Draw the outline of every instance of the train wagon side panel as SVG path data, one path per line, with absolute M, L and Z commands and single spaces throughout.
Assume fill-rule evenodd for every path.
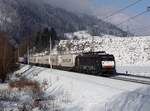
M 56 55 L 51 55 L 50 60 L 51 58 L 51 64 L 54 66 L 58 66 L 58 56 Z
M 51 62 L 52 65 L 57 66 L 58 64 L 58 60 L 57 55 L 53 55 L 49 56 L 50 55 L 44 55 L 46 56 L 39 57 L 39 64 L 45 65 L 49 65 L 50 63 Z M 50 61 L 49 63 L 49 58 L 51 61 Z
M 59 56 L 59 65 L 63 67 L 75 67 L 75 59 L 77 55 L 61 55 L 63 56 Z
M 49 56 L 43 56 L 41 59 L 41 63 L 44 65 L 48 65 L 49 63 Z

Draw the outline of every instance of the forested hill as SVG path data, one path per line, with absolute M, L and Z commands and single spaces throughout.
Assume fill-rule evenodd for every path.
M 0 0 L 0 31 L 4 31 L 7 32 L 16 38 L 19 38 L 23 36 L 30 36 L 35 32 L 42 30 L 46 27 L 51 27 L 55 28 L 58 33 L 60 34 L 68 32 L 73 32 L 81 30 L 87 30 L 85 29 L 92 30 L 92 31 L 94 35 L 98 35 L 102 33 L 104 34 L 108 34 L 120 36 L 126 36 L 127 34 L 126 32 L 109 23 L 103 22 L 105 21 L 100 20 L 95 17 L 83 14 L 75 14 L 71 12 L 69 12 L 63 9 L 57 8 L 54 7 L 49 4 L 47 4 L 41 0 Z

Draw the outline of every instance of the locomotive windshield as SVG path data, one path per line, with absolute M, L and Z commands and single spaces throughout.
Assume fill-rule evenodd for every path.
M 114 61 L 114 56 L 112 55 L 105 55 L 101 57 L 102 61 Z
M 112 55 L 106 55 L 101 58 L 102 60 L 101 61 L 102 63 L 102 67 L 105 68 L 111 68 L 115 67 L 115 63 L 114 56 Z

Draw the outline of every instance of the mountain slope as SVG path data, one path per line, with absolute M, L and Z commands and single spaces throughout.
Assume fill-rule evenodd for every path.
M 75 14 L 71 12 L 69 12 L 63 9 L 53 7 L 49 4 L 46 4 L 46 3 L 39 0 L 13 0 L 0 0 L 0 31 L 5 31 L 10 33 L 13 37 L 18 38 L 22 36 L 27 36 L 33 34 L 33 32 L 36 32 L 40 30 L 45 27 L 54 27 L 58 33 L 71 32 L 77 31 L 80 30 L 90 30 L 95 35 L 100 35 L 101 33 L 121 36 L 125 36 L 127 33 L 123 31 L 115 26 L 109 23 L 107 23 L 92 16 L 87 15 L 83 14 Z
M 116 62 L 117 66 L 128 65 L 143 65 L 148 66 L 146 65 L 150 64 L 150 36 L 142 36 L 134 37 L 136 36 L 124 37 L 119 37 L 107 35 L 105 35 L 102 37 L 96 36 L 92 36 L 88 33 L 84 32 L 78 32 L 71 34 L 66 34 L 70 37 L 67 38 L 72 38 L 75 36 L 79 38 L 79 40 L 61 40 L 59 44 L 59 48 L 60 46 L 62 50 L 63 48 L 64 53 L 72 53 L 87 52 L 91 50 L 93 44 L 94 50 L 95 51 L 105 51 L 110 54 L 113 54 L 115 57 Z M 94 37 L 94 40 L 92 40 L 92 37 Z

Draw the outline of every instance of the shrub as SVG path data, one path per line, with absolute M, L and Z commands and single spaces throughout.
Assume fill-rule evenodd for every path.
M 16 88 L 20 90 L 25 89 L 30 89 L 34 92 L 41 92 L 39 83 L 36 81 L 34 81 L 26 79 L 24 80 L 18 80 L 9 82 L 9 86 L 11 89 Z

